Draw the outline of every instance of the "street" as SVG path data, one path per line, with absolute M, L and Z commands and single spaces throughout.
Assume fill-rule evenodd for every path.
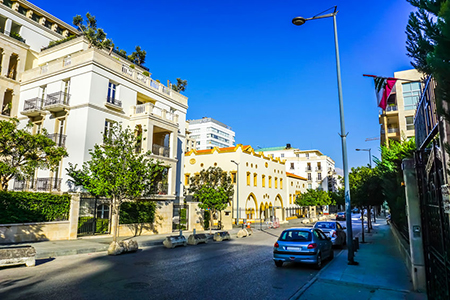
M 272 259 L 272 247 L 283 228 L 256 231 L 253 236 L 219 243 L 211 241 L 207 244 L 169 249 L 159 246 L 146 248 L 135 253 L 117 256 L 108 256 L 103 253 L 58 257 L 54 259 L 38 260 L 35 268 L 13 267 L 0 269 L 0 299 L 159 299 L 288 299 L 319 272 L 311 266 L 296 264 L 286 264 L 281 268 L 276 268 Z M 360 222 L 354 214 L 354 236 L 360 232 Z M 338 248 L 334 250 L 336 256 L 342 250 Z

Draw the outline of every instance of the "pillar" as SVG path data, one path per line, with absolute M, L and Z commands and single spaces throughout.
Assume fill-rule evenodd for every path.
M 9 65 L 10 59 L 12 53 L 4 50 L 2 60 L 2 66 L 1 75 L 5 77 L 7 77 L 9 69 Z
M 144 152 L 151 151 L 149 152 L 153 152 L 153 135 L 154 127 L 150 120 L 149 119 L 146 128 L 144 128 L 142 129 L 147 129 L 146 134 L 146 138 L 147 139 L 143 140 L 143 148 Z
M 414 290 L 419 291 L 426 291 L 425 265 L 424 260 L 421 219 L 420 202 L 416 178 L 416 172 L 414 166 L 414 159 L 404 159 L 402 163 L 403 177 L 404 177 L 406 197 L 406 209 L 408 224 L 410 244 L 411 269 L 411 276 L 413 283 Z
M 6 87 L 0 86 L 0 113 L 1 115 L 1 110 L 3 107 L 4 98 L 6 90 Z
M 10 36 L 11 29 L 12 25 L 12 20 L 8 18 L 9 19 L 6 19 L 4 32 L 6 36 L 7 35 Z
M 77 239 L 78 223 L 79 218 L 80 198 L 80 194 L 71 194 L 71 199 L 69 217 L 69 233 L 68 240 Z

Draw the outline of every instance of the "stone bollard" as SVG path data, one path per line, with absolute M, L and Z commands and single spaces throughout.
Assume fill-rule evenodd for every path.
M 114 255 L 112 256 L 123 254 L 121 253 L 125 253 L 136 252 L 138 249 L 138 244 L 136 240 L 129 239 L 131 240 L 127 240 L 116 242 L 113 241 L 109 246 L 107 251 L 108 255 Z
M 30 246 L 19 246 L 15 247 L 8 247 L 0 248 L 0 266 L 19 265 L 24 264 L 28 267 L 35 266 L 35 258 L 36 252 L 34 247 Z
M 218 241 L 229 240 L 231 239 L 231 237 L 229 233 L 230 232 L 224 231 L 220 231 L 222 232 L 216 232 L 213 237 L 214 241 Z
M 238 239 L 239 238 L 245 237 L 249 234 L 248 233 L 245 229 L 241 229 L 237 234 Z
M 179 236 L 167 236 L 165 240 L 163 241 L 163 245 L 167 248 L 174 248 L 177 246 L 187 246 L 187 242 L 186 238 L 182 235 L 177 235 Z
M 196 245 L 200 243 L 205 243 L 205 245 L 208 241 L 208 238 L 206 234 L 193 234 L 188 237 L 188 244 L 191 245 Z

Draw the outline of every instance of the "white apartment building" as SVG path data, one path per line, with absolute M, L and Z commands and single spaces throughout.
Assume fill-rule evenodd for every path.
M 380 145 L 388 145 L 389 140 L 398 141 L 411 138 L 415 136 L 414 123 L 414 118 L 417 104 L 420 98 L 421 92 L 421 78 L 424 76 L 415 69 L 394 72 L 394 78 L 400 78 L 396 82 L 390 96 L 387 101 L 387 105 L 386 110 L 381 110 L 379 115 L 380 133 Z
M 335 161 L 318 150 L 301 150 L 297 148 L 292 148 L 290 144 L 288 144 L 283 147 L 274 147 L 257 149 L 257 151 L 266 155 L 270 155 L 275 158 L 285 161 L 285 171 L 303 177 L 307 178 L 307 189 L 318 189 L 337 192 L 341 185 L 335 170 Z
M 300 194 L 306 191 L 306 179 L 300 176 L 290 174 L 285 171 L 285 163 L 278 158 L 273 158 L 262 153 L 256 153 L 251 146 L 244 146 L 240 144 L 234 147 L 206 149 L 204 150 L 192 150 L 185 154 L 186 163 L 185 168 L 185 184 L 188 188 L 190 177 L 204 169 L 211 167 L 219 167 L 223 170 L 230 173 L 234 184 L 234 194 L 229 208 L 224 211 L 232 214 L 232 218 L 236 221 L 237 210 L 240 210 L 239 219 L 245 219 L 249 220 L 260 219 L 267 219 L 272 217 L 276 217 L 283 221 L 287 218 L 300 212 L 300 207 L 294 203 L 296 195 Z
M 187 97 L 180 94 L 152 79 L 147 68 L 135 64 L 115 53 L 91 47 L 82 35 L 50 47 L 48 45 L 49 40 L 59 40 L 70 34 L 79 34 L 77 30 L 62 22 L 25 1 L 14 2 L 13 6 L 19 5 L 19 10 L 7 7 L 4 0 L 0 5 L 0 14 L 13 19 L 13 24 L 25 39 L 26 43 L 15 46 L 18 52 L 18 67 L 15 79 L 6 78 L 15 84 L 13 106 L 10 116 L 16 116 L 23 126 L 31 121 L 34 125 L 33 132 L 39 132 L 42 128 L 46 128 L 50 137 L 59 145 L 66 148 L 69 156 L 63 159 L 57 171 L 38 170 L 33 179 L 27 182 L 15 181 L 13 186 L 15 190 L 57 191 L 61 192 L 70 191 L 65 170 L 69 163 L 81 165 L 90 158 L 89 149 L 93 149 L 94 145 L 103 143 L 103 135 L 109 131 L 113 123 L 121 123 L 123 127 L 128 127 L 142 132 L 144 138 L 136 151 L 152 151 L 151 157 L 164 163 L 167 167 L 167 182 L 162 182 L 158 187 L 158 199 L 168 201 L 180 200 L 183 193 L 182 177 L 185 142 L 187 102 Z M 3 50 L 13 43 L 18 44 L 9 37 L 0 35 Z M 33 19 L 34 15 L 42 16 L 38 22 Z M 27 9 L 32 10 L 23 15 L 19 12 Z M 7 53 L 6 57 L 12 59 L 11 55 Z
M 211 149 L 217 147 L 221 148 L 226 147 L 230 147 L 234 146 L 235 140 L 235 133 L 230 126 L 224 124 L 212 118 L 203 117 L 205 118 L 193 120 L 188 120 L 189 124 L 190 138 L 196 141 L 196 150 Z

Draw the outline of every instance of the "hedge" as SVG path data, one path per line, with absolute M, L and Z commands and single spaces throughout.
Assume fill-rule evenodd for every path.
M 123 224 L 146 223 L 153 223 L 155 218 L 156 203 L 152 201 L 138 200 L 137 201 L 127 202 L 122 202 L 120 209 L 120 223 Z
M 71 196 L 69 195 L 57 195 L 46 193 L 18 192 L 10 192 L 0 191 L 0 224 L 23 223 L 56 221 L 67 220 L 69 216 Z

